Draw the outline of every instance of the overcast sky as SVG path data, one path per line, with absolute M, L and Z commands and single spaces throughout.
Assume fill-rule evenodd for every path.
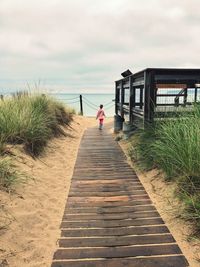
M 120 73 L 128 68 L 134 72 L 147 67 L 200 67 L 200 0 L 0 0 L 0 89 L 22 88 L 28 83 L 32 86 L 40 81 L 40 86 L 56 91 L 79 92 L 112 92 L 114 87 L 114 81 L 120 77 Z

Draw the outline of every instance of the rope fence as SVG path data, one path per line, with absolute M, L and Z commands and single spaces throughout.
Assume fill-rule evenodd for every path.
M 90 109 L 88 110 L 92 110 L 94 116 L 95 116 L 97 111 L 99 108 L 99 104 L 95 104 L 89 99 L 84 95 L 79 95 L 75 97 L 69 98 L 65 96 L 60 95 L 55 97 L 57 98 L 57 99 L 64 102 L 66 104 L 70 106 L 71 105 L 75 107 L 75 109 L 80 109 L 76 111 L 79 111 L 83 116 L 84 111 Z M 115 105 L 115 100 L 110 100 L 110 101 L 105 103 L 105 104 L 102 103 L 106 111 L 104 112 L 110 111 L 110 113 Z M 5 96 L 7 95 L 0 95 L 0 100 L 3 101 Z M 113 114 L 111 115 L 114 115 L 114 111 L 113 109 Z
M 58 100 L 63 101 L 68 105 L 70 106 L 72 104 L 77 104 L 77 106 L 79 106 L 80 115 L 81 114 L 83 115 L 84 112 L 83 111 L 88 109 L 96 112 L 94 112 L 95 115 L 98 109 L 99 109 L 99 105 L 95 104 L 84 95 L 79 95 L 79 96 L 71 98 L 63 97 L 61 96 L 57 97 Z M 113 109 L 115 105 L 114 100 L 109 100 L 111 101 L 107 102 L 104 104 L 103 105 L 106 110 L 107 111 L 111 111 Z

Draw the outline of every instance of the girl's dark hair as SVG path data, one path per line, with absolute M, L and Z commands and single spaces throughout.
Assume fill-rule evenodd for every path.
M 100 106 L 101 110 L 103 107 L 102 103 Z

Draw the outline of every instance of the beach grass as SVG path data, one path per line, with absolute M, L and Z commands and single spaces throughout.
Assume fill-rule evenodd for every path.
M 194 221 L 197 227 L 198 231 L 200 231 L 200 105 L 198 104 L 193 107 L 193 111 L 191 113 L 184 116 L 169 120 L 164 120 L 148 127 L 144 131 L 140 131 L 132 138 L 130 149 L 130 156 L 139 163 L 140 166 L 145 169 L 158 168 L 163 170 L 166 175 L 166 179 L 174 181 L 178 186 L 178 194 L 185 204 L 185 214 L 182 215 L 187 219 L 190 219 Z
M 66 107 L 60 102 L 48 96 L 36 94 L 30 94 L 26 93 L 19 93 L 14 95 L 10 98 L 6 98 L 2 101 L 0 101 L 0 155 L 4 155 L 6 144 L 23 144 L 25 151 L 35 157 L 39 155 L 44 149 L 50 139 L 56 136 L 65 135 L 63 128 L 65 126 L 69 126 L 73 118 L 74 110 Z M 17 176 L 13 170 L 12 165 L 8 160 L 0 156 L 1 161 L 0 164 L 0 183 L 6 186 L 15 181 Z
M 47 143 L 52 137 L 60 134 L 64 134 L 61 126 L 69 125 L 73 117 L 74 111 L 70 109 L 65 109 L 65 106 L 61 103 L 50 97 L 42 95 L 34 95 L 21 94 L 23 95 L 18 95 L 0 102 L 0 138 L 2 144 L 6 142 L 14 144 L 19 143 L 23 144 L 27 151 L 34 155 L 38 155 L 43 149 Z
M 12 162 L 11 158 L 5 157 L 1 157 L 0 160 L 0 187 L 8 188 L 15 183 L 20 181 L 23 176 L 23 178 L 26 176 L 17 171 L 16 167 L 13 164 L 13 160 Z

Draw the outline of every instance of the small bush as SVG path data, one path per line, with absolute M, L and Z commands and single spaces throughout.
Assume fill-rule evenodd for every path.
M 32 95 L 24 93 L 22 94 L 16 94 L 13 98 L 4 100 L 0 102 L 0 141 L 3 140 L 2 145 L 4 142 L 17 143 L 23 143 L 27 151 L 34 155 L 38 155 L 43 149 L 47 143 L 50 138 L 59 134 L 64 134 L 64 132 L 60 126 L 68 126 L 72 120 L 74 112 L 73 110 L 67 109 L 63 106 L 63 104 L 53 99 L 43 95 Z M 1 144 L 0 147 L 1 150 Z
M 130 143 L 131 144 L 129 148 L 129 156 L 136 161 L 139 162 L 140 168 L 145 169 L 149 169 L 153 168 L 154 164 L 154 156 L 152 152 L 152 145 L 155 140 L 155 128 L 151 126 L 151 127 L 146 128 L 144 132 L 144 130 L 138 130 L 133 136 Z
M 21 177 L 21 175 L 14 167 L 12 162 L 11 159 L 7 158 L 0 158 L 0 186 L 3 187 L 9 187 L 18 181 Z

